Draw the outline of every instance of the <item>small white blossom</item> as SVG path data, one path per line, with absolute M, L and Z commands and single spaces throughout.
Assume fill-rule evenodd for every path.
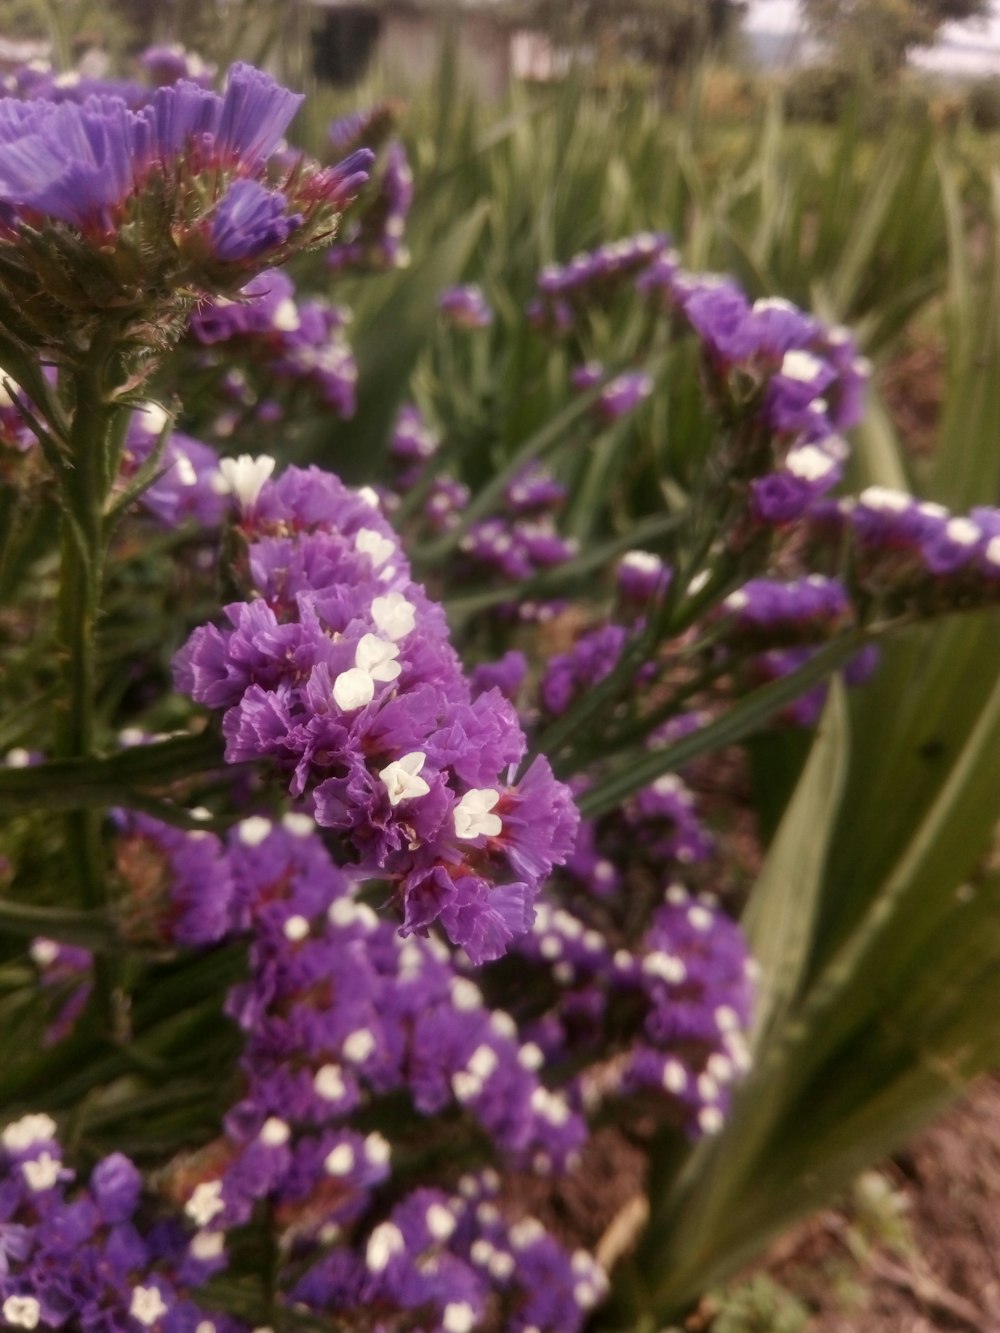
M 472 839 L 482 834 L 490 838 L 499 835 L 502 829 L 502 823 L 499 817 L 489 813 L 499 801 L 500 793 L 493 789 L 472 789 L 463 796 L 454 809 L 453 816 L 456 836 L 462 839 Z
M 366 1250 L 366 1265 L 371 1272 L 381 1272 L 386 1268 L 394 1255 L 404 1252 L 405 1248 L 404 1238 L 398 1227 L 391 1222 L 383 1222 L 372 1231 Z
M 38 937 L 32 941 L 29 951 L 33 962 L 38 966 L 44 968 L 55 962 L 59 955 L 59 946 L 57 942 L 43 937 Z
M 189 1247 L 189 1251 L 193 1258 L 202 1262 L 207 1262 L 218 1258 L 223 1254 L 225 1246 L 225 1235 L 221 1232 L 199 1231 L 192 1239 Z
M 688 1076 L 683 1066 L 676 1059 L 668 1059 L 663 1066 L 662 1081 L 664 1089 L 669 1092 L 678 1095 L 684 1092 L 687 1086 Z
M 269 1117 L 264 1123 L 260 1131 L 260 1139 L 266 1146 L 278 1147 L 287 1143 L 290 1137 L 290 1129 L 286 1122 L 276 1117 Z
M 266 455 L 261 455 L 256 458 L 245 454 L 236 459 L 225 458 L 220 461 L 219 471 L 243 511 L 251 508 L 257 500 L 265 484 L 273 473 L 276 463 L 273 457 Z
M 299 915 L 293 915 L 285 921 L 283 928 L 284 936 L 291 942 L 300 942 L 310 934 L 310 923 L 306 917 Z
M 240 822 L 238 829 L 239 840 L 243 845 L 251 847 L 259 846 L 270 834 L 272 830 L 272 822 L 262 816 L 252 816 Z
M 369 1029 L 363 1028 L 353 1032 L 345 1038 L 342 1049 L 344 1058 L 353 1063 L 363 1063 L 374 1052 L 376 1044 L 374 1035 Z
M 327 1155 L 324 1162 L 324 1168 L 327 1174 L 340 1177 L 349 1175 L 355 1168 L 356 1162 L 354 1150 L 350 1143 L 337 1144 Z
M 221 1197 L 222 1191 L 222 1181 L 217 1179 L 197 1184 L 185 1206 L 185 1213 L 199 1227 L 207 1227 L 218 1214 L 224 1211 L 225 1205 Z
M 272 327 L 282 332 L 296 332 L 300 326 L 300 317 L 296 304 L 289 296 L 280 301 L 275 308 L 272 318 Z
M 371 634 L 365 634 L 358 643 L 355 658 L 355 667 L 367 672 L 375 681 L 386 682 L 394 680 L 400 675 L 401 667 L 398 661 L 399 649 L 396 645 Z
M 476 1316 L 474 1308 L 466 1302 L 453 1302 L 445 1306 L 442 1317 L 442 1326 L 446 1333 L 470 1333 L 475 1325 Z
M 975 523 L 965 518 L 957 517 L 950 520 L 947 524 L 945 529 L 947 537 L 957 544 L 964 546 L 974 545 L 982 536 L 982 531 Z
M 355 666 L 339 674 L 335 679 L 332 692 L 334 701 L 340 709 L 346 712 L 354 711 L 370 703 L 374 696 L 374 680 L 366 670 Z
M 12 1295 L 5 1300 L 2 1309 L 3 1320 L 6 1325 L 30 1329 L 36 1328 L 39 1322 L 41 1310 L 38 1300 L 33 1297 Z
M 355 547 L 360 553 L 368 555 L 371 560 L 373 568 L 378 569 L 382 566 L 392 557 L 396 550 L 396 546 L 394 542 L 373 529 L 361 528 L 355 535 L 354 543 Z
M 381 1134 L 376 1131 L 367 1135 L 364 1142 L 365 1155 L 367 1160 L 373 1165 L 384 1166 L 389 1162 L 391 1155 L 391 1146 L 388 1140 Z
M 711 1135 L 718 1133 L 724 1125 L 724 1118 L 722 1112 L 716 1106 L 707 1106 L 700 1109 L 697 1117 L 699 1127 L 704 1134 Z
M 18 1120 L 7 1125 L 0 1136 L 0 1144 L 10 1152 L 18 1152 L 26 1150 L 36 1143 L 50 1141 L 55 1138 L 57 1128 L 55 1123 L 47 1114 L 40 1113 L 25 1115 Z
M 780 373 L 784 376 L 798 381 L 807 382 L 815 379 L 823 369 L 823 363 L 809 353 L 798 349 L 792 349 L 785 353 L 781 364 Z
M 642 970 L 646 975 L 663 980 L 669 983 L 678 984 L 684 981 L 687 975 L 684 963 L 678 958 L 663 951 L 655 951 L 645 957 L 642 964 Z
M 44 1151 L 37 1160 L 26 1161 L 22 1165 L 22 1171 L 29 1188 L 33 1191 L 43 1191 L 51 1188 L 58 1182 L 61 1171 L 61 1161 Z
M 319 1069 L 314 1076 L 313 1085 L 318 1096 L 329 1101 L 339 1101 L 346 1095 L 346 1086 L 340 1066 L 332 1064 L 326 1064 Z
M 297 837 L 307 837 L 316 830 L 315 820 L 310 815 L 300 812 L 288 812 L 281 819 L 282 827 L 288 832 Z
M 427 794 L 430 788 L 426 780 L 419 776 L 426 759 L 425 753 L 417 751 L 406 754 L 399 760 L 391 763 L 379 771 L 379 776 L 386 789 L 391 807 L 395 807 L 405 800 L 413 799 Z
M 144 1287 L 140 1286 L 133 1289 L 129 1313 L 134 1318 L 149 1328 L 166 1313 L 168 1308 L 164 1301 L 160 1292 L 156 1287 Z
M 415 608 L 399 592 L 391 592 L 373 600 L 371 608 L 372 617 L 378 630 L 393 642 L 399 641 L 411 633 L 415 625 Z
M 486 1081 L 498 1066 L 498 1058 L 494 1049 L 485 1044 L 480 1044 L 470 1057 L 467 1063 L 468 1070 L 481 1080 Z
M 435 1240 L 444 1241 L 448 1239 L 454 1231 L 456 1226 L 456 1219 L 452 1211 L 443 1204 L 435 1202 L 429 1206 L 426 1215 L 426 1222 L 429 1233 Z

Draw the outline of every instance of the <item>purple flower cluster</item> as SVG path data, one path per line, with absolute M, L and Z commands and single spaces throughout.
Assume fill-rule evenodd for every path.
M 577 817 L 570 795 L 539 756 L 516 784 L 511 780 L 526 745 L 516 714 L 498 690 L 472 696 L 439 609 L 412 580 L 397 537 L 378 511 L 375 494 L 351 492 L 329 473 L 288 469 L 278 481 L 268 481 L 273 460 L 223 462 L 242 513 L 240 528 L 247 544 L 246 577 L 254 599 L 225 607 L 229 627 L 197 629 L 175 663 L 178 686 L 200 703 L 225 711 L 226 757 L 233 763 L 267 758 L 288 774 L 292 796 L 307 797 L 320 824 L 338 832 L 362 872 L 388 880 L 408 931 L 425 932 L 434 921 L 477 962 L 500 955 L 511 938 L 529 927 L 537 886 L 571 848 Z
M 8 244 L 18 246 L 21 228 L 63 224 L 81 234 L 90 252 L 100 251 L 107 267 L 117 255 L 116 281 L 135 284 L 150 279 L 156 266 L 184 269 L 186 285 L 198 269 L 207 272 L 200 285 L 215 286 L 228 269 L 250 270 L 266 257 L 281 261 L 289 254 L 291 238 L 315 241 L 330 233 L 336 212 L 364 184 L 372 155 L 362 151 L 335 167 L 323 169 L 298 161 L 276 185 L 266 171 L 301 100 L 261 71 L 239 63 L 231 68 L 224 95 L 184 79 L 147 90 L 142 106 L 132 109 L 136 99 L 105 89 L 73 101 L 42 97 L 0 99 L 0 196 Z M 123 256 L 144 255 L 140 270 Z
M 594 414 L 602 421 L 609 424 L 625 417 L 635 410 L 653 392 L 653 380 L 648 373 L 641 371 L 626 371 L 613 378 L 604 387 L 593 406 Z M 599 384 L 605 373 L 605 367 L 597 361 L 588 361 L 573 369 L 570 376 L 571 386 L 580 391 L 587 391 Z
M 92 956 L 89 950 L 55 941 L 45 937 L 35 937 L 30 946 L 31 959 L 38 971 L 39 983 L 52 1001 L 56 1011 L 45 1034 L 45 1045 L 55 1045 L 69 1035 L 86 1006 L 92 989 L 91 969 Z
M 190 1230 L 177 1218 L 147 1220 L 142 1213 L 142 1176 L 129 1159 L 117 1152 L 96 1163 L 86 1186 L 74 1188 L 75 1173 L 64 1164 L 54 1122 L 45 1114 L 31 1114 L 7 1125 L 0 1134 L 0 1316 L 7 1329 L 72 1328 L 92 1333 L 130 1333 L 153 1328 L 159 1333 L 194 1333 L 206 1327 L 207 1313 L 192 1301 L 189 1293 L 225 1265 L 224 1237 L 217 1233 Z M 219 1333 L 236 1333 L 240 1326 L 226 1316 L 213 1313 L 210 1325 Z
M 509 1223 L 495 1202 L 496 1181 L 492 1173 L 462 1176 L 455 1193 L 419 1188 L 396 1205 L 387 1219 L 371 1230 L 363 1256 L 338 1244 L 296 1287 L 294 1297 L 311 1310 L 333 1310 L 361 1326 L 378 1309 L 384 1320 L 380 1327 L 418 1327 L 430 1333 L 468 1333 L 487 1326 L 518 1333 L 578 1333 L 590 1311 L 605 1295 L 608 1282 L 601 1267 L 582 1249 L 570 1254 L 531 1216 Z
M 386 146 L 381 172 L 365 205 L 327 252 L 327 264 L 337 271 L 372 268 L 377 270 L 405 267 L 410 261 L 404 238 L 405 226 L 413 198 L 413 177 L 403 144 L 395 139 Z
M 540 1170 L 563 1169 L 584 1141 L 584 1125 L 565 1098 L 542 1087 L 531 1051 L 524 1053 L 513 1021 L 501 1011 L 488 1009 L 476 985 L 458 973 L 448 949 L 435 940 L 406 939 L 352 895 L 352 881 L 332 864 L 308 816 L 290 814 L 280 828 L 257 816 L 243 821 L 230 842 L 228 867 L 234 881 L 235 924 L 252 932 L 248 981 L 232 989 L 226 1008 L 245 1034 L 243 1097 L 226 1117 L 226 1165 L 215 1192 L 220 1226 L 246 1221 L 257 1199 L 268 1196 L 277 1203 L 279 1224 L 300 1236 L 310 1226 L 348 1225 L 367 1211 L 390 1172 L 390 1143 L 378 1132 L 364 1138 L 349 1126 L 360 1111 L 377 1119 L 379 1100 L 405 1089 L 419 1118 L 403 1133 L 421 1135 L 420 1119 L 448 1114 L 454 1121 L 455 1148 L 474 1158 L 477 1124 L 503 1160 Z
M 166 528 L 175 529 L 185 522 L 191 522 L 203 529 L 215 529 L 220 526 L 227 511 L 229 487 L 220 469 L 218 456 L 209 446 L 183 433 L 171 431 L 163 445 L 158 473 L 154 481 L 142 494 L 140 504 Z M 120 479 L 124 482 L 152 455 L 167 424 L 167 415 L 157 404 L 147 403 L 134 413 L 129 426 Z
M 776 649 L 754 656 L 747 665 L 745 674 L 752 685 L 780 679 L 791 674 L 806 665 L 816 652 L 816 647 L 802 647 Z M 830 688 L 824 680 L 802 694 L 778 714 L 776 721 L 792 726 L 811 727 L 817 725 Z M 842 672 L 845 685 L 860 686 L 871 678 L 878 666 L 879 652 L 877 645 L 869 644 L 858 651 L 845 665 Z
M 840 580 L 812 574 L 789 582 L 767 578 L 752 579 L 725 598 L 719 611 L 727 618 L 727 641 L 754 642 L 775 645 L 785 642 L 816 642 L 827 637 L 851 621 L 853 615 L 846 590 Z
M 635 236 L 603 245 L 592 252 L 582 253 L 565 265 L 552 264 L 543 269 L 537 278 L 537 294 L 529 308 L 529 320 L 540 330 L 561 335 L 573 330 L 592 304 L 601 304 L 613 294 L 626 288 L 639 276 L 669 252 L 669 239 L 663 234 L 642 233 Z
M 554 717 L 566 712 L 573 703 L 612 672 L 620 660 L 628 639 L 628 631 L 620 625 L 608 623 L 582 634 L 567 652 L 553 655 L 546 664 L 539 688 L 540 699 L 546 711 Z
M 655 1093 L 663 1111 L 692 1137 L 717 1132 L 723 1125 L 732 1086 L 750 1065 L 747 1039 L 752 1007 L 754 967 L 740 929 L 707 894 L 694 898 L 674 884 L 638 944 L 613 946 L 606 932 L 588 924 L 591 908 L 583 901 L 576 912 L 540 903 L 533 932 L 516 944 L 517 953 L 548 970 L 553 988 L 549 1007 L 524 1028 L 547 1061 L 570 1059 L 585 1066 L 576 1079 L 580 1097 L 591 1112 L 608 1099 Z
M 481 287 L 476 283 L 450 288 L 443 292 L 438 299 L 438 308 L 448 324 L 454 328 L 466 330 L 486 328 L 493 322 L 493 312 L 486 299 Z
M 839 511 L 853 538 L 855 577 L 871 595 L 935 592 L 964 600 L 963 595 L 978 593 L 981 600 L 994 600 L 1000 588 L 1000 510 L 984 506 L 974 508 L 968 516 L 953 516 L 944 506 L 920 501 L 905 493 L 875 486 L 864 491 L 856 501 L 843 501 Z
M 323 405 L 345 419 L 354 414 L 357 367 L 344 333 L 350 313 L 321 299 L 297 300 L 292 280 L 280 270 L 267 270 L 245 286 L 236 300 L 216 300 L 203 305 L 190 316 L 190 333 L 194 341 L 207 349 L 202 364 L 224 366 L 230 378 L 237 363 L 246 367 L 260 381 L 254 393 L 244 379 L 236 387 L 243 409 L 252 415 L 255 406 L 259 414 L 281 387 L 309 389 Z
M 186 832 L 141 812 L 116 812 L 113 851 L 116 871 L 123 888 L 120 911 L 122 935 L 133 945 L 190 948 L 218 942 L 230 932 L 233 884 L 220 839 L 205 830 Z
M 440 449 L 440 436 L 427 425 L 418 407 L 413 404 L 404 404 L 399 411 L 390 436 L 388 454 L 394 472 L 393 485 L 396 491 L 403 494 L 419 482 L 429 459 Z M 469 497 L 466 490 L 462 504 Z

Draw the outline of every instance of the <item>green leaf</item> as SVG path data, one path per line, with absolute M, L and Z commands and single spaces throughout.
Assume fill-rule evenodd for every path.
M 750 948 L 760 967 L 754 1023 L 758 1043 L 772 1025 L 779 1025 L 805 977 L 813 943 L 828 846 L 840 802 L 846 770 L 847 723 L 843 684 L 834 680 L 806 768 L 787 809 L 751 895 L 742 920 Z

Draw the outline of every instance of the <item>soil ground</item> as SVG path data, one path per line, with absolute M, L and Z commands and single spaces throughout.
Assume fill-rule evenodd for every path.
M 843 1290 L 814 1279 L 823 1271 L 823 1259 L 844 1246 L 845 1216 L 835 1212 L 821 1213 L 779 1244 L 765 1267 L 816 1312 L 807 1325 L 808 1333 L 931 1333 L 974 1330 L 980 1333 L 1000 1333 L 1000 1073 L 980 1080 L 960 1103 L 883 1169 L 905 1196 L 913 1243 L 912 1252 L 900 1255 L 880 1246 L 855 1272 L 856 1288 L 846 1303 Z

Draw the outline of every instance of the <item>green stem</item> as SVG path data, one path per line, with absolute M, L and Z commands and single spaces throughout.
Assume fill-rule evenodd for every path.
M 63 701 L 57 724 L 54 749 L 56 759 L 91 759 L 96 753 L 97 633 L 106 549 L 105 507 L 113 484 L 112 468 L 113 434 L 119 411 L 112 403 L 105 384 L 113 357 L 112 333 L 96 338 L 87 359 L 75 374 L 74 412 L 69 438 L 72 468 L 64 474 L 62 484 L 64 508 L 58 614 L 58 637 L 63 669 Z M 100 810 L 78 807 L 67 811 L 64 817 L 65 850 L 70 880 L 76 885 L 78 901 L 85 910 L 107 909 L 108 889 Z M 121 1014 L 114 956 L 102 954 L 95 959 L 95 993 L 108 1033 L 120 1035 Z

